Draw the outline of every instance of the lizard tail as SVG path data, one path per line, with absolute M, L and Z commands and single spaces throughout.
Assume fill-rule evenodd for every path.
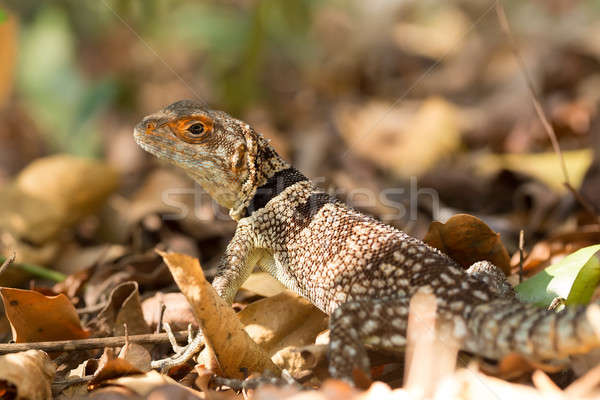
M 543 360 L 564 358 L 570 355 L 584 353 L 595 347 L 600 347 L 600 332 L 598 328 L 600 324 L 600 304 L 592 304 L 586 307 L 567 307 L 564 311 L 556 312 L 543 309 L 530 304 L 525 304 L 512 300 L 503 299 L 475 306 L 467 320 L 467 336 L 464 343 L 464 349 L 492 359 L 499 359 L 510 353 L 518 353 L 526 357 L 536 360 Z

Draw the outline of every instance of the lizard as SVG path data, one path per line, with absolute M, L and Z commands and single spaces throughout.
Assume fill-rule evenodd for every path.
M 417 292 L 431 293 L 436 299 L 436 318 L 460 344 L 461 349 L 489 359 L 499 359 L 513 352 L 535 361 L 562 360 L 600 346 L 600 337 L 590 309 L 598 305 L 570 307 L 558 313 L 520 302 L 501 271 L 488 261 L 478 262 L 465 270 L 447 255 L 402 231 L 355 210 L 319 188 L 278 154 L 267 139 L 245 122 L 191 100 L 182 100 L 144 118 L 134 129 L 134 139 L 140 147 L 158 158 L 180 167 L 221 205 L 227 208 L 237 227 L 221 261 L 212 284 L 218 294 L 231 305 L 237 291 L 256 266 L 269 273 L 291 290 L 301 295 L 330 316 L 329 371 L 331 376 L 352 382 L 354 367 L 369 375 L 368 347 L 396 353 L 406 345 L 407 319 L 410 299 Z M 201 340 L 191 340 L 188 346 L 175 349 L 186 362 L 200 346 Z

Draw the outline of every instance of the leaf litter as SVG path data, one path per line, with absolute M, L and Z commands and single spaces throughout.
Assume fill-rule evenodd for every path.
M 245 395 L 254 398 L 487 398 L 492 393 L 502 398 L 595 398 L 600 380 L 597 353 L 556 365 L 536 365 L 515 355 L 491 364 L 458 351 L 431 336 L 436 318 L 410 322 L 411 338 L 406 355 L 370 354 L 375 383 L 356 377 L 364 391 L 327 378 L 327 317 L 263 273 L 254 273 L 236 298 L 233 309 L 221 307 L 198 324 L 195 308 L 219 301 L 212 294 L 189 303 L 182 294 L 190 285 L 179 287 L 156 250 L 168 251 L 176 269 L 180 262 L 213 278 L 219 258 L 236 226 L 223 211 L 179 172 L 151 162 L 131 143 L 131 121 L 172 99 L 190 97 L 178 79 L 169 75 L 118 23 L 104 22 L 106 35 L 94 38 L 68 21 L 91 21 L 83 9 L 57 7 L 30 11 L 31 19 L 1 8 L 0 29 L 0 119 L 0 239 L 2 262 L 15 251 L 17 258 L 1 276 L 4 311 L 0 326 L 5 343 L 68 339 L 73 347 L 48 354 L 35 350 L 0 356 L 0 395 L 27 398 L 237 398 Z M 516 284 L 520 265 L 525 281 L 516 289 L 532 301 L 584 303 L 598 299 L 597 281 L 600 137 L 597 26 L 581 22 L 593 14 L 585 3 L 551 1 L 533 6 L 511 5 L 508 9 L 518 46 L 563 153 L 571 183 L 587 204 L 565 188 L 562 168 L 531 105 L 531 97 L 494 16 L 478 5 L 420 3 L 343 8 L 327 1 L 306 13 L 306 31 L 296 30 L 299 20 L 282 28 L 271 15 L 261 19 L 270 35 L 286 35 L 281 43 L 305 43 L 305 48 L 265 42 L 264 67 L 245 74 L 228 64 L 257 65 L 245 58 L 252 52 L 241 47 L 204 47 L 202 26 L 164 22 L 201 15 L 206 23 L 228 14 L 243 22 L 248 9 L 186 4 L 157 20 L 148 12 L 141 22 L 125 9 L 118 11 L 164 40 L 178 43 L 186 52 L 152 43 L 183 77 L 196 76 L 198 85 L 213 93 L 210 100 L 260 128 L 284 154 L 325 185 L 344 189 L 337 196 L 449 253 L 465 267 L 484 258 L 492 261 Z M 199 359 L 166 374 L 148 370 L 148 362 L 172 354 L 166 337 L 161 344 L 136 344 L 126 338 L 158 331 L 168 321 L 181 338 L 190 323 L 206 330 L 218 363 L 206 348 Z M 245 378 L 266 365 L 284 369 L 309 390 L 263 385 L 237 393 L 215 378 L 220 374 Z M 223 44 L 238 41 L 253 24 L 240 23 L 232 33 L 224 23 L 210 31 Z M 79 350 L 76 343 L 88 336 L 101 340 L 126 335 L 124 346 Z M 109 163 L 58 153 L 64 150 L 83 155 L 101 147 Z M 47 59 L 35 36 L 65 46 Z M 56 62 L 44 80 L 32 72 L 40 59 Z M 385 188 L 409 189 L 361 201 L 361 188 L 378 194 Z M 21 50 L 28 63 L 20 74 L 15 49 Z M 56 91 L 56 82 L 72 82 L 72 90 Z M 260 82 L 262 96 L 253 96 L 250 82 Z M 413 299 L 416 307 L 431 307 L 426 299 Z M 24 33 L 22 50 L 16 32 L 19 24 Z M 116 82 L 93 80 L 108 75 L 118 77 Z M 81 48 L 71 46 L 74 34 L 81 38 Z M 418 189 L 435 187 L 437 198 Z M 182 29 L 185 37 L 203 38 L 189 43 L 181 39 Z M 108 89 L 120 86 L 116 101 Z M 413 189 L 417 190 L 418 208 L 413 206 Z M 524 229 L 523 249 L 517 238 Z

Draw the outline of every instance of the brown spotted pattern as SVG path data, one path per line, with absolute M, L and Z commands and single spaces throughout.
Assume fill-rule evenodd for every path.
M 243 217 L 259 188 L 278 172 L 290 167 L 275 151 L 265 139 L 246 124 L 223 113 L 207 110 L 196 103 L 186 101 L 177 103 L 143 120 L 135 131 L 136 140 L 144 149 L 183 168 L 218 201 L 231 209 L 231 216 L 240 221 L 213 284 L 220 295 L 230 302 L 255 265 L 270 273 L 290 289 L 302 295 L 330 315 L 330 372 L 337 377 L 350 379 L 354 366 L 368 371 L 369 362 L 364 345 L 390 350 L 400 350 L 405 343 L 408 306 L 411 297 L 418 290 L 434 294 L 437 299 L 438 324 L 446 326 L 464 349 L 491 358 L 499 358 L 513 351 L 536 360 L 558 358 L 586 351 L 600 343 L 587 318 L 585 308 L 572 308 L 562 313 L 549 312 L 517 301 L 512 290 L 495 267 L 488 263 L 476 263 L 466 272 L 446 255 L 403 232 L 362 214 L 335 200 L 306 180 L 293 183 L 247 217 Z M 183 144 L 169 128 L 169 122 L 191 116 L 209 118 L 212 125 L 212 140 L 196 145 Z M 244 148 L 244 163 L 234 159 L 235 150 Z M 148 121 L 154 128 L 147 132 Z

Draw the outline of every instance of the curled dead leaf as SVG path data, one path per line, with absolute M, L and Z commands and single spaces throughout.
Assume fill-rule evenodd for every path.
M 280 370 L 271 360 L 266 352 L 252 340 L 244 330 L 241 322 L 234 312 L 205 279 L 200 264 L 197 259 L 181 254 L 159 252 L 169 268 L 175 281 L 190 303 L 204 335 L 206 345 L 215 357 L 207 360 L 206 364 L 211 370 L 219 371 L 225 376 L 239 379 L 245 377 L 242 371 L 261 372 L 268 370 L 279 374 Z
M 467 214 L 459 214 L 450 218 L 446 223 L 432 222 L 425 237 L 424 242 L 442 251 L 466 269 L 475 262 L 487 260 L 502 270 L 506 275 L 510 275 L 510 259 L 507 251 L 500 239 L 500 235 L 492 230 L 482 221 L 478 218 Z
M 117 358 L 106 361 L 96 372 L 93 378 L 88 385 L 88 389 L 92 390 L 102 385 L 107 381 L 113 379 L 123 377 L 123 376 L 138 375 L 142 374 L 142 372 L 128 361 L 121 358 Z
M 45 352 L 37 350 L 28 350 L 28 351 L 0 356 L 0 387 L 4 392 L 1 398 L 8 398 L 3 395 L 11 395 L 5 392 L 13 388 L 14 392 L 10 398 L 33 400 L 46 400 L 52 399 L 52 395 L 51 384 L 54 378 L 56 371 L 56 365 L 53 363 Z
M 98 315 L 94 323 L 102 331 L 106 333 L 119 336 L 125 334 L 124 325 L 127 323 L 128 333 L 133 335 L 138 334 L 150 333 L 150 329 L 144 319 L 138 288 L 138 282 L 129 281 L 120 284 L 111 291 L 108 303 L 106 305 Z

